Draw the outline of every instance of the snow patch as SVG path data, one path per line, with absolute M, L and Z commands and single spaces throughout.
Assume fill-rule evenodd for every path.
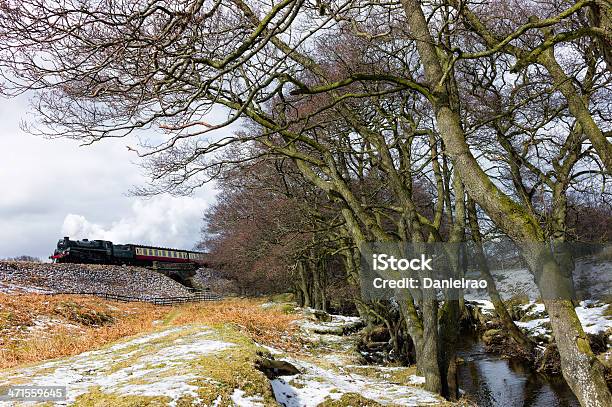
M 606 304 L 598 306 L 592 306 L 588 301 L 584 301 L 576 308 L 576 312 L 585 332 L 592 334 L 596 334 L 600 332 L 604 332 L 612 328 L 612 319 L 604 314 L 610 305 Z
M 550 329 L 549 329 L 543 325 L 551 322 L 549 318 L 539 318 L 541 319 L 536 319 L 525 322 L 517 321 L 515 323 L 518 327 L 523 329 L 527 331 L 530 336 L 540 336 L 549 337 L 551 333 Z
M 11 283 L 5 282 L 0 281 L 0 293 L 4 293 L 8 294 L 21 292 L 22 293 L 47 294 L 51 294 L 55 291 L 47 289 L 31 286 L 24 286 Z
M 361 319 L 359 317 L 355 317 L 338 315 L 329 315 L 333 319 L 329 322 L 305 320 L 301 320 L 294 322 L 304 331 L 311 333 L 342 335 L 345 329 L 356 327 L 361 323 Z M 306 311 L 310 311 L 310 309 L 306 309 Z
M 409 383 L 414 384 L 424 385 L 426 381 L 425 377 L 422 376 L 412 375 L 410 376 L 409 377 Z
M 338 400 L 344 393 L 357 393 L 364 397 L 378 402 L 384 405 L 418 406 L 427 403 L 433 404 L 441 402 L 437 396 L 420 388 L 393 383 L 378 379 L 347 372 L 341 368 L 337 371 L 329 370 L 305 361 L 292 358 L 287 358 L 286 360 L 296 366 L 302 373 L 292 377 L 290 381 L 280 378 L 272 381 L 272 387 L 277 401 L 285 407 L 315 407 L 328 398 Z
M 68 358 L 45 363 L 33 367 L 0 373 L 0 385 L 18 381 L 22 384 L 67 386 L 69 399 L 57 404 L 64 405 L 73 403 L 78 396 L 88 392 L 90 387 L 98 386 L 102 392 L 113 394 L 124 394 L 148 396 L 165 396 L 171 399 L 169 405 L 174 406 L 179 398 L 185 395 L 193 396 L 197 400 L 197 386 L 188 383 L 198 379 L 208 380 L 195 373 L 185 372 L 180 368 L 190 361 L 206 355 L 213 354 L 236 345 L 214 339 L 214 332 L 207 327 L 184 326 L 172 328 L 137 338 L 103 349 L 87 352 Z M 178 333 L 180 341 L 160 341 L 160 339 Z M 133 346 L 135 350 L 125 351 Z
M 155 333 L 143 336 L 139 338 L 115 345 L 110 348 L 111 351 L 118 351 L 127 348 L 131 346 L 143 344 L 151 342 L 155 340 L 160 339 L 174 333 L 179 332 L 182 328 L 180 327 L 168 329 Z
M 240 389 L 235 389 L 231 397 L 232 401 L 234 402 L 237 407 L 264 407 L 263 401 L 263 397 L 259 396 L 245 396 L 245 392 Z

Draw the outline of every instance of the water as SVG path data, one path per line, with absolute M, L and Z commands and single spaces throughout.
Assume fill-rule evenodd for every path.
M 547 378 L 516 361 L 501 358 L 495 355 L 487 354 L 484 349 L 484 344 L 475 336 L 464 334 L 459 344 L 458 356 L 464 359 L 465 363 L 458 365 L 459 385 L 480 407 L 580 407 L 579 403 L 562 377 L 556 378 Z

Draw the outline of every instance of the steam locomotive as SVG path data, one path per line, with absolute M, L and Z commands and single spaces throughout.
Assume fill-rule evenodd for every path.
M 114 244 L 110 241 L 84 239 L 71 241 L 69 237 L 65 237 L 58 241 L 56 249 L 50 259 L 58 263 L 115 264 L 121 265 L 152 266 L 154 262 L 163 263 L 181 263 L 185 266 L 206 266 L 206 253 L 167 248 L 128 244 Z

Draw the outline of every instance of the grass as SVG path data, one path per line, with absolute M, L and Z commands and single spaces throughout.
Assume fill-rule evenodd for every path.
M 383 405 L 373 400 L 364 397 L 358 394 L 354 393 L 344 393 L 340 399 L 334 400 L 329 398 L 319 405 L 319 407 L 378 407 Z
M 163 407 L 167 406 L 170 399 L 167 397 L 150 397 L 138 395 L 117 395 L 101 392 L 99 388 L 94 388 L 85 394 L 78 397 L 75 404 L 81 407 L 101 407 L 105 406 L 124 407 L 137 407 L 141 406 L 158 407 Z
M 149 304 L 132 304 L 112 303 L 92 297 L 66 296 L 67 295 L 49 296 L 33 294 L 27 295 L 11 295 L 1 294 L 0 299 L 0 368 L 7 368 L 48 359 L 72 355 L 96 348 L 121 338 L 154 329 L 153 321 L 162 317 L 167 311 Z
M 198 323 L 215 326 L 226 324 L 232 324 L 245 333 L 252 339 L 259 343 L 275 346 L 287 351 L 300 348 L 298 338 L 294 335 L 296 328 L 292 323 L 296 318 L 277 309 L 264 309 L 261 305 L 263 300 L 249 299 L 229 299 L 224 301 L 188 304 L 178 307 L 177 314 L 173 318 L 170 324 L 181 325 L 189 323 Z
M 130 370 L 130 375 L 134 373 L 134 378 L 126 381 L 119 380 L 119 387 L 127 385 L 143 386 L 151 388 L 167 380 L 181 382 L 191 387 L 190 393 L 186 392 L 175 401 L 177 406 L 208 405 L 233 406 L 232 396 L 238 388 L 242 391 L 244 397 L 253 397 L 267 407 L 277 406 L 268 380 L 263 373 L 255 368 L 255 362 L 259 357 L 260 348 L 246 335 L 228 324 L 218 328 L 211 329 L 208 325 L 189 324 L 174 332 L 135 346 L 142 352 L 135 354 L 132 346 L 116 349 L 110 358 L 122 359 L 121 364 L 98 366 L 95 374 L 106 375 L 136 366 L 142 366 L 134 370 Z M 171 399 L 161 390 L 161 396 L 152 397 L 149 391 L 136 390 L 132 393 L 123 391 L 117 393 L 112 389 L 92 386 L 85 393 L 78 396 L 73 405 L 77 407 L 104 406 L 166 406 Z M 203 333 L 210 340 L 214 340 L 233 345 L 223 350 L 202 353 L 179 364 L 172 362 L 168 364 L 152 362 L 143 364 L 143 358 L 155 354 L 157 350 L 170 348 L 178 340 L 189 342 L 192 335 Z M 138 374 L 144 371 L 150 371 L 145 375 Z
M 189 304 L 173 307 L 156 306 L 148 303 L 122 303 L 107 301 L 94 297 L 67 295 L 52 296 L 35 294 L 19 295 L 0 294 L 0 368 L 8 368 L 55 358 L 69 356 L 96 349 L 125 337 L 152 331 L 161 325 L 180 325 L 198 323 L 219 327 L 229 323 L 255 341 L 289 350 L 299 346 L 292 323 L 294 317 L 277 310 L 262 309 L 260 300 L 236 299 L 221 301 Z
M 609 318 L 607 319 L 612 319 L 612 301 L 606 301 L 607 306 L 608 305 L 604 311 L 603 310 L 603 315 L 607 317 Z

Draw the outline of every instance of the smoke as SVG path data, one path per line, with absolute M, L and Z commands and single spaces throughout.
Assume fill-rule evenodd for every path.
M 145 201 L 139 200 L 134 202 L 129 213 L 107 225 L 96 223 L 79 214 L 67 214 L 63 222 L 62 230 L 63 236 L 69 236 L 73 239 L 79 239 L 83 238 L 109 240 L 115 243 L 133 243 L 191 249 L 198 240 L 202 223 L 202 215 L 209 202 L 202 198 L 192 198 L 165 196 L 159 196 Z

